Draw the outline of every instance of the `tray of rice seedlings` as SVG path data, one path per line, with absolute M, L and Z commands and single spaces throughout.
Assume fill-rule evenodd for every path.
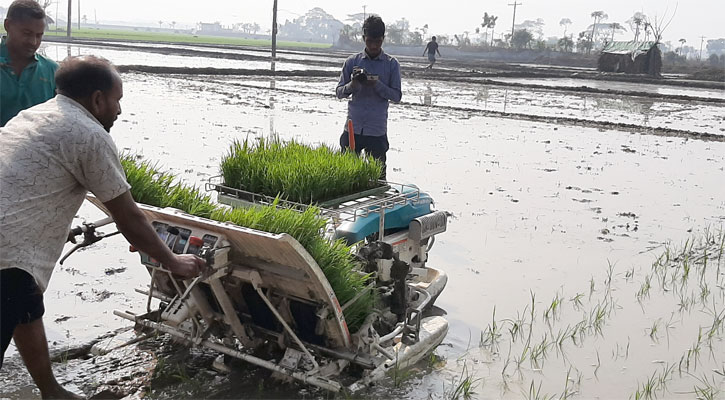
M 228 154 L 223 157 L 221 164 L 221 174 L 223 183 L 213 188 L 221 192 L 234 195 L 245 201 L 256 202 L 255 196 L 259 195 L 272 198 L 279 197 L 292 203 L 315 204 L 321 207 L 333 207 L 352 199 L 382 193 L 390 189 L 387 184 L 378 180 L 382 167 L 380 162 L 370 157 L 360 157 L 353 153 L 335 150 L 325 145 L 314 147 L 294 141 L 284 141 L 277 139 L 258 138 L 254 140 L 235 141 L 231 146 Z
M 286 233 L 295 238 L 318 264 L 331 286 L 339 302 L 344 304 L 358 296 L 357 300 L 344 310 L 345 320 L 351 332 L 357 331 L 372 310 L 375 303 L 375 293 L 367 288 L 369 277 L 357 269 L 350 247 L 346 246 L 341 240 L 333 241 L 326 239 L 323 234 L 327 220 L 320 216 L 320 209 L 316 207 L 309 207 L 302 211 L 281 207 L 278 201 L 266 206 L 230 209 L 222 205 L 214 203 L 210 196 L 205 194 L 197 188 L 180 182 L 175 175 L 160 170 L 156 163 L 141 160 L 134 155 L 123 154 L 121 161 L 135 201 L 152 206 L 176 208 L 189 214 L 222 222 L 230 222 L 239 226 L 276 234 Z

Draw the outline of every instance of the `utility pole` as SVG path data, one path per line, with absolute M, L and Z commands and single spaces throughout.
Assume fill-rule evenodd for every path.
M 362 6 L 363 10 L 363 24 L 366 18 L 366 7 L 368 6 L 364 5 Z
M 78 12 L 78 28 L 80 31 L 81 27 L 81 13 L 80 4 L 80 0 L 77 0 Z
M 277 24 L 277 10 L 278 0 L 274 0 L 273 3 L 273 9 L 272 32 L 272 59 L 274 60 L 276 57 L 276 46 Z
M 71 37 L 71 30 L 72 22 L 71 24 L 72 4 L 72 0 L 68 0 L 68 6 L 67 25 L 67 37 L 70 41 Z
M 703 60 L 702 59 L 702 50 L 703 44 L 705 37 L 706 36 L 701 36 L 701 44 L 699 54 L 699 61 Z
M 515 7 L 514 8 L 513 11 L 513 17 L 511 35 L 511 45 L 513 42 L 514 33 L 515 23 L 516 9 L 518 5 L 522 5 L 522 3 L 519 3 L 515 1 L 514 3 L 510 3 L 507 5 Z

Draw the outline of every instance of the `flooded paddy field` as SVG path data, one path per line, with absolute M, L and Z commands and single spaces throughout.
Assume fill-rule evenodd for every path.
M 390 106 L 388 179 L 418 185 L 435 199 L 437 208 L 452 212 L 447 232 L 438 236 L 428 263 L 448 273 L 448 285 L 435 304 L 447 315 L 451 331 L 433 355 L 409 372 L 394 376 L 359 396 L 365 398 L 452 398 L 468 394 L 473 398 L 722 398 L 725 392 L 725 152 L 725 107 L 719 102 L 681 102 L 662 93 L 647 106 L 641 96 L 619 97 L 540 89 L 489 87 L 404 77 L 403 104 Z M 111 314 L 114 309 L 142 312 L 146 298 L 133 290 L 148 283 L 148 274 L 118 235 L 76 254 L 55 272 L 46 295 L 46 325 L 59 379 L 77 392 L 110 396 L 146 393 L 153 398 L 328 398 L 330 394 L 292 384 L 275 385 L 264 371 L 239 365 L 230 375 L 216 375 L 210 367 L 214 354 L 177 348 L 161 336 L 90 360 L 64 353 L 130 324 Z M 124 72 L 123 112 L 111 132 L 120 150 L 135 152 L 175 172 L 187 182 L 201 184 L 218 173 L 218 163 L 233 140 L 277 133 L 281 138 L 336 145 L 344 123 L 346 104 L 332 97 L 337 78 L 167 75 Z M 12 346 L 0 375 L 3 398 L 39 397 Z M 98 219 L 102 213 L 84 204 L 77 221 Z M 119 65 L 132 63 L 110 58 Z

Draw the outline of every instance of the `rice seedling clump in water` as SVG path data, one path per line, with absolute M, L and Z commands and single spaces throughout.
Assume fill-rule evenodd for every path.
M 354 303 L 344 310 L 345 319 L 351 332 L 357 331 L 372 310 L 375 301 L 374 294 L 365 288 L 369 277 L 356 269 L 349 247 L 340 240 L 331 242 L 322 235 L 326 222 L 320 215 L 319 209 L 311 207 L 302 212 L 284 208 L 278 208 L 278 202 L 268 206 L 232 209 L 214 203 L 212 199 L 197 188 L 177 181 L 175 175 L 159 171 L 157 164 L 146 161 L 140 161 L 135 155 L 123 154 L 121 161 L 135 201 L 152 206 L 176 208 L 190 214 L 222 222 L 230 222 L 240 226 L 276 234 L 286 233 L 295 238 L 313 258 L 322 270 L 341 304 L 345 304 L 359 293 L 366 292 Z
M 380 162 L 370 157 L 359 157 L 352 152 L 341 152 L 324 145 L 315 148 L 293 141 L 285 142 L 275 139 L 258 138 L 254 143 L 247 139 L 233 143 L 228 154 L 222 159 L 221 170 L 226 185 L 238 189 L 270 196 L 279 196 L 291 201 L 308 204 L 312 204 L 377 187 L 382 168 Z

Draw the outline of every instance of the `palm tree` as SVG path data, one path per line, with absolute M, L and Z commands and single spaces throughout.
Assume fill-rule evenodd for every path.
M 567 30 L 568 26 L 572 24 L 572 21 L 568 18 L 562 18 L 560 21 L 560 26 L 564 26 L 564 35 L 562 36 L 566 37 Z
M 488 36 L 488 29 L 491 29 L 491 35 L 490 33 L 491 41 L 491 46 L 493 46 L 494 29 L 498 17 L 493 15 L 489 15 L 486 11 L 484 14 L 483 20 L 484 20 L 482 24 L 481 25 L 486 31 Z
M 634 37 L 634 41 L 638 41 L 639 36 L 640 32 L 640 28 L 645 24 L 646 18 L 644 14 L 640 12 L 636 12 L 630 19 L 626 21 L 634 32 L 635 33 Z
M 595 40 L 595 34 L 596 28 L 598 23 L 608 18 L 608 15 L 602 11 L 595 11 L 591 13 L 591 17 L 595 20 L 592 26 L 592 32 L 590 36 L 590 40 L 592 43 L 592 47 Z
M 679 54 L 682 55 L 682 51 L 683 47 L 686 42 L 686 39 L 682 38 L 680 39 L 679 40 L 679 41 L 681 44 L 679 51 Z
M 626 31 L 626 29 L 620 24 L 616 22 L 614 22 L 609 24 L 609 27 L 612 33 L 612 43 L 614 40 L 614 36 L 616 31 Z

